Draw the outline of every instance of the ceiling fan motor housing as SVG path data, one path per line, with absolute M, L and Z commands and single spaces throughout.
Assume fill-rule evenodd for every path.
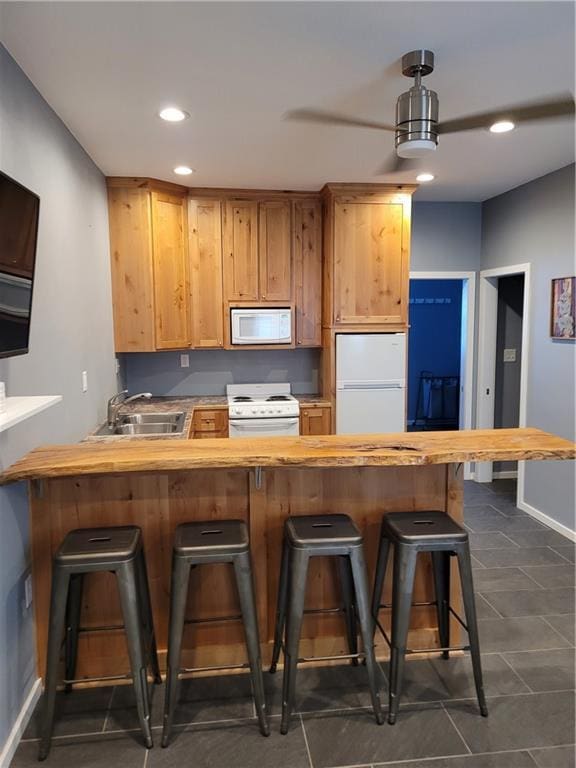
M 397 154 L 401 157 L 411 158 L 420 157 L 436 149 L 438 138 L 437 126 L 438 118 L 438 98 L 436 92 L 428 89 L 421 84 L 421 78 L 434 70 L 434 56 L 431 51 L 423 50 L 417 50 L 406 54 L 402 60 L 403 75 L 415 78 L 415 85 L 398 98 L 396 109 L 396 126 L 395 143 Z

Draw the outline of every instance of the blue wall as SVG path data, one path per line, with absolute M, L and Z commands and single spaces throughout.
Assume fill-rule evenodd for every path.
M 410 286 L 408 365 L 408 423 L 415 419 L 416 413 L 420 372 L 424 370 L 429 371 L 438 376 L 458 376 L 460 370 L 461 338 L 462 280 L 442 280 L 410 279 Z

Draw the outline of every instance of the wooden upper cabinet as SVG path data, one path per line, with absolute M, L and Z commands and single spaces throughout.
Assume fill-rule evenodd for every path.
M 176 349 L 190 346 L 189 297 L 187 225 L 187 196 L 169 192 L 152 190 L 151 195 L 155 313 L 156 349 Z
M 230 301 L 258 301 L 259 297 L 258 208 L 258 203 L 253 201 L 227 201 L 224 208 L 224 274 L 225 298 Z
M 202 199 L 190 199 L 189 204 L 189 243 L 191 274 L 192 347 L 215 348 L 222 347 L 224 342 L 223 322 L 222 247 L 221 204 L 220 200 Z
M 334 201 L 333 282 L 333 312 L 335 325 L 356 324 L 405 324 L 407 320 L 407 307 L 409 270 L 409 210 L 406 218 L 405 203 L 391 199 L 390 201 L 364 200 Z
M 259 207 L 259 282 L 260 294 L 259 298 L 263 301 L 285 301 L 290 302 L 292 298 L 292 255 L 291 202 L 286 200 L 260 202 Z
M 294 211 L 294 254 L 296 325 L 296 340 L 298 346 L 321 346 L 322 263 L 322 210 L 320 200 L 304 200 L 295 202 Z
M 155 351 L 154 284 L 152 254 L 150 197 L 149 190 L 138 187 L 125 188 L 111 186 L 108 191 L 113 311 L 116 352 Z

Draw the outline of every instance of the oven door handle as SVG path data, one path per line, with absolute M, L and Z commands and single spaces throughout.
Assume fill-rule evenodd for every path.
M 229 423 L 231 427 L 237 430 L 248 432 L 268 431 L 272 429 L 289 429 L 299 423 L 299 419 L 296 417 L 294 418 L 270 418 L 248 419 L 231 419 Z

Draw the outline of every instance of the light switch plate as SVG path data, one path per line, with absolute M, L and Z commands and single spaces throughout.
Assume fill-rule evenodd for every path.
M 503 360 L 503 362 L 515 362 L 516 360 L 516 349 L 514 348 L 510 348 L 508 349 L 504 349 Z
M 180 357 L 180 367 L 183 368 L 189 368 L 189 354 L 181 354 Z
M 88 390 L 88 375 L 87 371 L 83 371 L 82 374 L 82 392 L 87 392 Z

